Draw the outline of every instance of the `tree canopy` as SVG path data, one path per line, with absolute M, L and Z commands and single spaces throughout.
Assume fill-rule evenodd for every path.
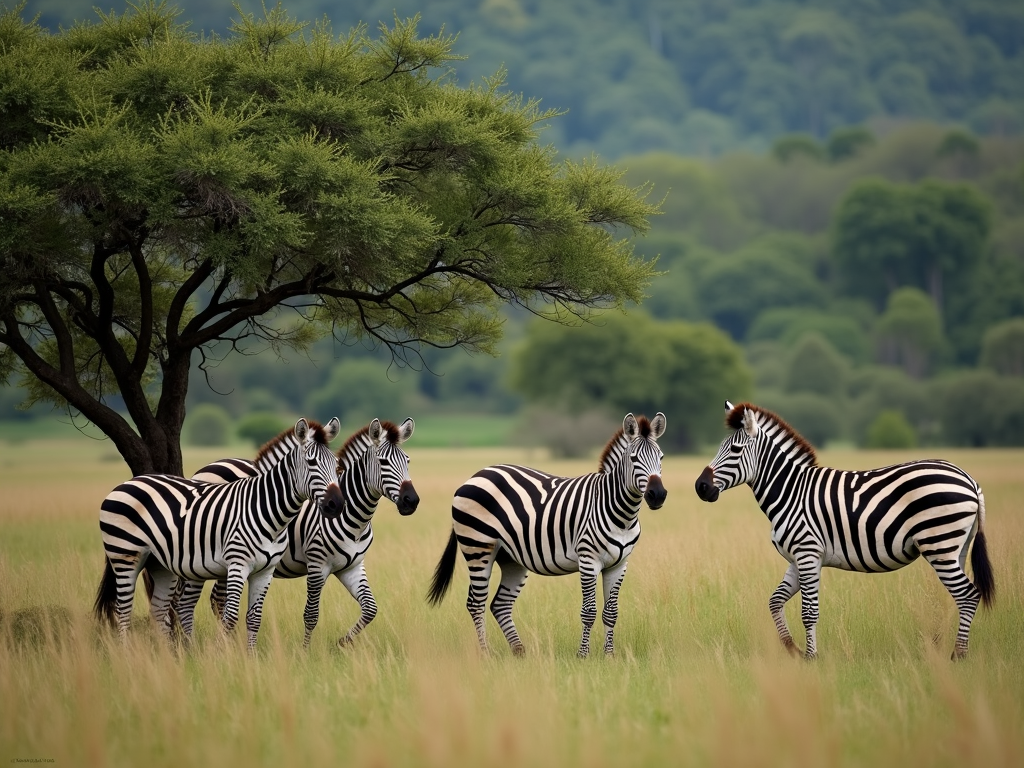
M 301 348 L 325 332 L 343 339 L 368 337 L 404 360 L 422 345 L 490 350 L 502 331 L 496 307 L 511 302 L 561 318 L 641 299 L 654 266 L 634 256 L 628 236 L 645 230 L 656 207 L 646 201 L 647 188 L 621 185 L 619 172 L 595 162 L 559 162 L 553 149 L 537 143 L 538 127 L 555 115 L 504 89 L 501 76 L 462 88 L 447 75 L 456 58 L 450 36 L 417 37 L 416 20 L 399 21 L 371 36 L 363 26 L 337 38 L 325 22 L 304 26 L 278 7 L 259 17 L 242 14 L 226 37 L 198 37 L 177 21 L 177 12 L 152 2 L 53 34 L 23 19 L 18 8 L 0 15 L 0 292 L 0 382 L 23 374 L 33 400 L 50 400 L 82 415 L 109 435 L 134 472 L 181 472 L 180 436 L 190 369 L 221 347 L 243 351 L 253 342 Z

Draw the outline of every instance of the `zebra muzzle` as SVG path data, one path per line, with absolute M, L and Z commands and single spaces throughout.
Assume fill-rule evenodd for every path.
M 341 515 L 346 506 L 343 494 L 340 489 L 336 484 L 332 483 L 325 491 L 319 506 L 321 512 L 325 517 L 333 519 Z
M 661 477 L 657 475 L 651 475 L 644 496 L 648 506 L 652 510 L 656 510 L 662 507 L 667 497 L 667 491 L 664 486 Z
M 695 483 L 695 490 L 699 498 L 707 502 L 714 502 L 718 499 L 720 491 L 714 484 L 714 470 L 708 465 L 697 479 Z
M 399 488 L 399 493 L 396 501 L 396 505 L 400 514 L 404 516 L 409 515 L 416 511 L 420 499 L 411 481 L 404 481 Z

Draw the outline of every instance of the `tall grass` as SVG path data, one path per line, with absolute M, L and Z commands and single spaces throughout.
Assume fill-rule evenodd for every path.
M 789 658 L 777 641 L 766 603 L 786 567 L 768 542 L 768 525 L 745 488 L 727 492 L 715 506 L 698 502 L 691 486 L 707 458 L 668 458 L 664 477 L 670 496 L 663 510 L 642 512 L 644 530 L 623 587 L 615 658 L 578 659 L 580 593 L 578 579 L 530 577 L 515 613 L 528 656 L 513 659 L 493 619 L 487 622 L 493 652 L 481 657 L 464 603 L 468 580 L 460 557 L 453 593 L 435 610 L 422 599 L 449 532 L 451 493 L 475 469 L 497 460 L 525 461 L 567 475 L 591 471 L 596 461 L 558 462 L 512 450 L 417 450 L 411 442 L 412 475 L 423 502 L 415 515 L 401 519 L 389 503 L 380 505 L 367 566 L 381 612 L 353 646 L 339 651 L 334 643 L 359 615 L 356 605 L 333 579 L 325 591 L 321 619 L 308 652 L 302 651 L 304 580 L 273 582 L 255 657 L 246 652 L 243 632 L 225 638 L 202 602 L 193 648 L 171 649 L 150 626 L 141 589 L 129 641 L 124 646 L 88 614 L 102 568 L 97 504 L 128 473 L 103 446 L 29 442 L 0 451 L 0 758 L 48 758 L 65 765 L 413 766 L 838 765 L 1024 765 L 1024 578 L 1023 451 L 947 452 L 986 489 L 988 541 L 999 590 L 995 608 L 976 617 L 968 661 L 950 663 L 957 616 L 952 601 L 923 560 L 895 574 L 869 576 L 826 570 L 823 575 L 818 662 Z M 824 463 L 853 468 L 902 461 L 908 454 L 825 453 Z M 794 636 L 801 637 L 798 598 L 787 610 Z M 187 471 L 216 455 L 207 451 L 188 454 Z

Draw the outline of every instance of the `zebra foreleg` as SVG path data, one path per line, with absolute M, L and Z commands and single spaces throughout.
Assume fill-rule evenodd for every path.
M 596 561 L 586 560 L 580 557 L 580 572 L 583 601 L 581 611 L 581 619 L 583 628 L 581 642 L 577 656 L 584 659 L 589 655 L 591 630 L 596 619 L 596 599 L 597 577 L 601 567 Z
M 783 646 L 790 652 L 794 654 L 799 654 L 799 650 L 790 633 L 786 620 L 784 609 L 786 603 L 795 595 L 799 588 L 799 577 L 796 565 L 791 563 L 788 568 L 781 582 L 769 599 L 769 608 Z
M 246 580 L 249 575 L 249 570 L 245 565 L 238 564 L 229 566 L 226 582 L 226 592 L 225 603 L 222 615 L 222 625 L 226 632 L 233 631 L 238 621 L 242 591 Z
M 307 573 L 307 598 L 303 614 L 305 633 L 303 647 L 308 648 L 310 644 L 312 634 L 318 622 L 320 600 L 323 588 L 329 573 L 328 565 L 321 563 L 318 567 L 309 566 Z
M 258 632 L 261 624 L 263 603 L 274 573 L 274 566 L 269 566 L 263 570 L 250 575 L 248 591 L 248 607 L 246 615 L 247 636 L 249 651 L 255 651 Z
M 605 600 L 602 615 L 603 622 L 605 629 L 605 638 L 604 651 L 606 655 L 612 655 L 614 651 L 613 635 L 618 613 L 618 598 L 621 585 L 626 571 L 627 563 L 624 561 L 602 572 L 603 590 Z
M 804 658 L 812 661 L 816 656 L 816 626 L 819 616 L 819 587 L 822 562 L 820 554 L 798 556 L 796 566 L 798 573 L 801 596 L 801 613 L 806 635 L 806 645 Z
M 525 653 L 525 648 L 520 639 L 512 618 L 513 606 L 527 580 L 528 570 L 506 553 L 503 549 L 496 558 L 501 571 L 501 580 L 490 607 L 492 614 L 498 623 L 514 655 L 521 656 Z
M 340 572 L 335 572 L 335 575 L 360 606 L 361 613 L 359 618 L 347 634 L 338 640 L 338 646 L 350 645 L 354 639 L 375 617 L 377 613 L 377 606 L 367 579 L 363 562 L 357 566 Z

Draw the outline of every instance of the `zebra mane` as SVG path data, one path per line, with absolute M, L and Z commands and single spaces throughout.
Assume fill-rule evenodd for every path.
M 345 443 L 336 453 L 340 465 L 347 467 L 365 452 L 370 443 L 368 435 L 369 425 L 366 425 L 349 437 Z M 399 440 L 399 431 L 397 426 L 390 421 L 382 420 L 380 422 L 386 440 L 393 444 L 397 444 Z
M 746 402 L 735 405 L 726 417 L 726 425 L 735 430 L 743 428 L 743 414 L 746 409 L 750 409 L 771 421 L 792 440 L 797 450 L 797 455 L 809 460 L 811 466 L 818 466 L 818 461 L 814 447 L 801 435 L 783 419 L 774 413 L 758 406 Z
M 606 445 L 602 452 L 599 462 L 599 472 L 606 473 L 611 471 L 615 462 L 625 445 L 623 429 L 620 427 Z M 638 426 L 640 435 L 646 437 L 650 435 L 651 431 L 651 425 L 649 419 L 643 415 L 635 416 Z
M 260 465 L 262 460 L 273 454 L 290 451 L 296 444 L 294 433 L 294 428 L 288 428 L 262 446 L 256 455 L 255 464 Z M 328 440 L 323 426 L 315 420 L 306 419 L 312 439 L 321 444 L 328 445 Z

